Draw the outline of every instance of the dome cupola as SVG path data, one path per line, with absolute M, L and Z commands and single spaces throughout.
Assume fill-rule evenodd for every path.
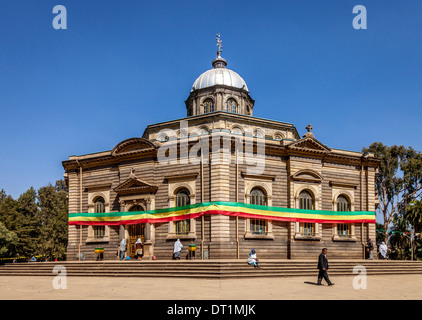
M 251 115 L 254 102 L 250 97 L 248 88 L 246 83 L 240 75 L 234 71 L 227 68 L 227 60 L 221 57 L 222 48 L 220 36 L 221 35 L 217 34 L 217 45 L 218 47 L 217 56 L 212 62 L 212 69 L 206 71 L 197 78 L 192 87 L 190 95 L 186 102 L 186 106 L 188 110 L 188 116 L 219 111 L 223 111 L 242 114 Z

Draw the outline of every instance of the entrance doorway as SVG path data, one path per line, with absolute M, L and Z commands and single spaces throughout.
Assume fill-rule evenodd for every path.
M 140 238 L 142 242 L 143 243 L 144 243 L 145 235 L 145 224 L 141 223 L 143 224 L 139 224 L 129 225 L 128 231 L 129 235 L 129 255 L 132 259 L 133 258 L 135 254 L 135 247 L 134 245 L 136 241 Z M 139 205 L 135 205 L 129 210 L 132 211 L 144 211 L 143 207 Z
M 140 238 L 143 244 L 144 242 L 145 236 L 144 238 L 145 232 L 145 224 L 137 224 L 135 225 L 129 225 L 128 231 L 129 235 L 129 255 L 132 259 L 133 258 L 135 254 L 135 247 L 134 245 L 138 238 Z

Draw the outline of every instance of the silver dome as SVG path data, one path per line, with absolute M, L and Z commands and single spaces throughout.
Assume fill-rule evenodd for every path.
M 241 76 L 235 72 L 229 69 L 225 68 L 215 68 L 207 71 L 200 75 L 194 83 L 191 91 L 204 88 L 209 87 L 216 85 L 224 85 L 237 88 L 246 90 L 248 93 L 249 91 L 245 82 Z

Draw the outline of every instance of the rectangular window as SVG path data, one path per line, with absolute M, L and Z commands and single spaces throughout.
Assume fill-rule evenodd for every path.
M 313 223 L 301 223 L 300 226 L 300 233 L 304 236 L 315 236 L 315 224 Z
M 258 234 L 263 235 L 267 234 L 267 225 L 266 220 L 262 219 L 251 219 L 250 221 L 250 225 L 251 233 L 254 234 Z
M 105 235 L 105 226 L 93 226 L 94 236 L 95 239 L 103 239 Z
M 337 227 L 337 232 L 339 237 L 350 237 L 351 235 L 350 229 L 350 225 L 348 224 L 338 224 Z
M 184 220 L 178 221 L 174 223 L 175 229 L 175 234 L 178 235 L 184 235 L 189 234 L 190 228 L 190 219 L 186 219 L 188 220 Z

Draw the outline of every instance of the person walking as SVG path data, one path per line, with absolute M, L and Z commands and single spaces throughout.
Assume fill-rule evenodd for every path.
M 334 285 L 329 279 L 327 271 L 329 267 L 328 262 L 328 260 L 326 256 L 327 252 L 327 248 L 323 248 L 321 254 L 319 255 L 318 262 L 318 270 L 319 268 L 318 280 L 317 285 L 322 285 L 322 283 L 321 282 L 323 277 L 326 282 L 327 282 L 329 286 Z
M 387 254 L 388 248 L 386 244 L 384 243 L 386 242 L 382 242 L 380 246 L 379 247 L 380 257 L 382 260 L 387 259 Z
M 374 247 L 372 242 L 371 239 L 368 239 L 368 243 L 367 245 L 369 252 L 369 260 L 373 260 L 374 256 L 373 258 L 373 251 Z
M 178 240 L 174 243 L 173 258 L 173 259 L 178 260 L 180 260 L 181 256 L 181 251 L 183 247 L 182 242 L 181 244 L 180 239 L 176 239 Z

